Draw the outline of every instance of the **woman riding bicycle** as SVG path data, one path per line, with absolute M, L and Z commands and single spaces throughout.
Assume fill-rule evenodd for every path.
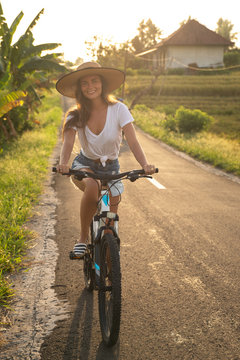
M 118 158 L 123 130 L 127 142 L 134 156 L 147 175 L 155 173 L 155 166 L 149 164 L 142 148 L 137 139 L 135 130 L 132 124 L 133 118 L 127 107 L 122 102 L 118 102 L 110 93 L 120 87 L 125 79 L 125 74 L 121 71 L 117 69 L 101 67 L 97 62 L 87 62 L 80 65 L 77 70 L 61 77 L 56 84 L 56 88 L 62 95 L 76 99 L 76 108 L 68 111 L 66 115 L 63 130 L 63 142 L 60 155 L 60 160 L 56 170 L 60 173 L 65 173 L 69 171 L 69 161 L 77 132 L 81 146 L 80 154 L 74 158 L 71 168 L 73 169 L 84 170 L 102 174 L 114 174 L 119 172 L 119 163 Z M 84 192 L 82 198 L 80 206 L 80 219 L 81 229 L 80 238 L 74 247 L 73 251 L 76 257 L 80 258 L 84 256 L 86 249 L 86 243 L 88 235 L 90 223 L 96 211 L 99 192 L 99 185 L 96 180 L 89 178 L 83 179 L 82 182 L 72 177 L 72 180 L 77 187 Z M 123 186 L 121 182 L 117 182 L 111 189 L 111 199 L 110 197 L 111 211 L 116 213 L 119 200 L 119 196 L 123 191 Z

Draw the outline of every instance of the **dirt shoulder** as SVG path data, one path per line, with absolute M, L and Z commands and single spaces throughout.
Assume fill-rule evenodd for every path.
M 25 265 L 23 269 L 9 278 L 12 283 L 12 287 L 14 291 L 14 297 L 10 305 L 12 310 L 6 311 L 2 320 L 3 325 L 1 331 L 3 341 L 3 345 L 1 349 L 0 359 L 40 359 L 40 347 L 44 339 L 55 326 L 57 320 L 64 319 L 67 315 L 67 305 L 62 301 L 57 298 L 55 291 L 55 273 L 56 263 L 58 256 L 58 249 L 55 241 L 56 207 L 58 202 L 55 191 L 52 185 L 53 181 L 53 177 L 51 173 L 51 169 L 56 160 L 56 156 L 59 151 L 59 144 L 55 150 L 53 155 L 50 160 L 49 171 L 44 187 L 44 191 L 39 200 L 39 204 L 34 210 L 32 216 L 26 225 L 34 234 L 34 239 L 31 241 L 29 250 L 24 261 Z

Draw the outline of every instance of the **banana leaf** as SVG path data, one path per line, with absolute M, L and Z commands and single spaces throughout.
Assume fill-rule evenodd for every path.
M 7 113 L 15 107 L 20 106 L 22 106 L 24 102 L 22 99 L 22 98 L 26 97 L 27 93 L 20 90 L 18 91 L 17 91 L 5 94 L 1 94 L 0 97 L 0 117 Z

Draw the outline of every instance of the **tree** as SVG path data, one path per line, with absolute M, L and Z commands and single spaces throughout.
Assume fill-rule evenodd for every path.
M 188 21 L 192 20 L 190 15 L 187 20 L 182 20 L 184 21 L 180 22 L 180 26 L 181 26 L 185 25 Z
M 99 62 L 102 66 L 111 67 L 124 68 L 124 64 L 126 55 L 126 53 L 129 60 L 130 58 L 130 46 L 128 42 L 118 44 L 114 43 L 109 39 L 104 40 L 100 37 L 94 35 L 92 41 L 86 41 L 85 43 L 87 47 L 87 53 L 89 57 Z
M 105 40 L 98 36 L 94 36 L 91 41 L 86 41 L 87 53 L 90 58 L 94 59 L 99 62 L 103 66 L 111 66 L 121 68 L 125 68 L 127 63 L 127 66 L 136 69 L 143 67 L 143 63 L 141 59 L 136 57 L 135 54 L 142 51 L 146 48 L 156 45 L 160 38 L 162 32 L 154 25 L 150 19 L 145 23 L 143 19 L 138 28 L 139 34 L 129 41 L 124 42 L 126 43 L 115 44 L 110 40 L 105 39 Z
M 19 39 L 15 44 L 12 44 L 12 38 L 23 16 L 22 12 L 17 16 L 12 25 L 8 28 L 0 4 L 0 13 L 2 22 L 0 25 L 3 30 L 1 36 L 0 61 L 1 65 L 0 72 L 0 82 L 5 74 L 8 78 L 9 85 L 14 88 L 13 90 L 26 88 L 30 85 L 27 82 L 29 75 L 33 75 L 35 74 L 39 81 L 41 71 L 46 77 L 46 73 L 61 72 L 65 70 L 65 68 L 59 64 L 58 56 L 62 54 L 49 54 L 42 57 L 42 52 L 48 50 L 52 50 L 62 44 L 54 43 L 48 43 L 35 46 L 33 43 L 34 41 L 32 30 L 38 20 L 44 9 L 41 10 L 31 23 L 24 34 Z M 33 77 L 31 81 L 33 81 Z
M 226 39 L 233 41 L 237 39 L 237 33 L 232 33 L 232 32 L 234 25 L 228 20 L 224 20 L 221 18 L 220 18 L 217 23 L 217 25 L 216 32 L 220 35 Z
M 40 98 L 36 90 L 40 88 L 49 88 L 50 84 L 49 80 L 49 76 L 65 71 L 65 67 L 60 64 L 60 54 L 54 53 L 43 56 L 41 52 L 48 50 L 53 50 L 61 44 L 55 43 L 43 44 L 35 46 L 32 31 L 44 9 L 41 10 L 31 23 L 25 32 L 16 43 L 12 44 L 13 36 L 23 16 L 22 10 L 9 28 L 3 13 L 2 7 L 0 2 L 0 91 L 1 89 L 0 103 L 4 103 L 4 109 L 9 109 L 8 112 L 17 106 L 22 105 L 22 101 L 12 101 L 12 96 L 19 96 L 19 90 L 24 91 L 25 97 L 25 104 L 28 108 L 27 113 L 30 115 L 36 108 L 36 101 L 39 102 Z M 12 122 L 8 113 L 7 120 Z M 12 130 L 15 126 L 11 124 Z M 9 99 L 9 104 L 5 103 Z
M 137 35 L 131 40 L 131 44 L 135 52 L 138 53 L 152 47 L 158 43 L 162 34 L 162 31 L 154 25 L 151 19 L 146 20 L 146 24 L 144 20 L 141 21 L 137 30 L 138 30 L 138 35 Z

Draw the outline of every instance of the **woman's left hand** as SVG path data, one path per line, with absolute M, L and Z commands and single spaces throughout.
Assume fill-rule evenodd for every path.
M 154 174 L 156 169 L 154 165 L 151 165 L 147 164 L 143 166 L 143 168 L 146 174 L 149 175 Z

